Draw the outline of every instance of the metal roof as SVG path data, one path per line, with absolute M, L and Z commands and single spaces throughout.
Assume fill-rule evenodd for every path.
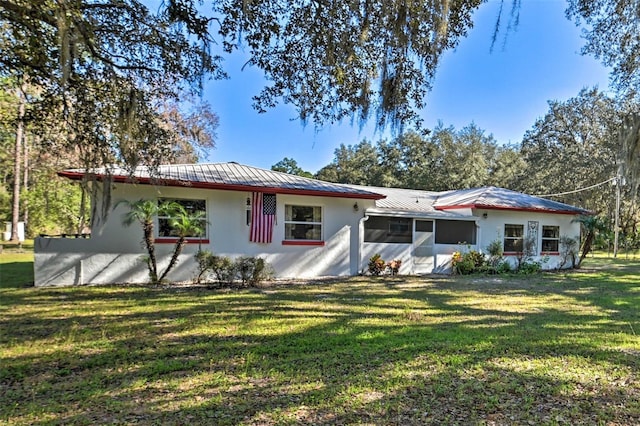
M 470 208 L 541 212 L 565 214 L 592 214 L 588 210 L 502 188 L 488 187 L 438 192 L 408 189 L 339 184 L 229 162 L 221 163 L 166 165 L 159 166 L 155 173 L 145 166 L 136 167 L 131 174 L 127 169 L 116 167 L 91 169 L 88 173 L 100 179 L 110 175 L 114 182 L 149 184 L 243 191 L 256 191 L 286 194 L 306 195 L 366 199 L 375 200 L 375 208 L 367 209 L 369 213 L 378 214 L 414 215 L 425 217 L 435 217 L 464 218 L 469 216 L 451 210 Z M 76 180 L 84 179 L 85 169 L 71 169 L 57 173 L 61 176 Z
M 466 208 L 476 208 L 500 210 L 526 211 L 565 214 L 592 214 L 587 210 L 562 203 L 502 188 L 494 187 L 484 187 L 464 190 L 458 190 L 443 192 L 438 197 L 433 206 L 435 209 L 442 210 Z
M 367 213 L 377 215 L 409 216 L 418 217 L 445 218 L 457 218 L 459 219 L 468 218 L 468 215 L 464 215 L 456 212 L 441 211 L 434 208 L 434 204 L 438 197 L 442 193 L 438 192 L 410 189 L 365 186 L 357 185 L 348 185 L 348 186 L 373 192 L 382 194 L 386 197 L 375 201 L 375 208 L 367 208 Z
M 363 189 L 354 188 L 346 185 L 331 183 L 270 170 L 261 169 L 232 162 L 224 163 L 166 165 L 160 165 L 155 172 L 144 166 L 137 167 L 131 172 L 121 167 L 100 168 L 89 170 L 89 174 L 95 176 L 100 179 L 110 175 L 114 182 L 127 183 L 152 184 L 171 186 L 186 186 L 200 188 L 245 191 L 254 191 L 349 198 L 369 199 L 376 200 L 384 197 L 384 195 Z M 61 176 L 76 180 L 82 179 L 85 175 L 85 169 L 71 169 L 57 173 Z

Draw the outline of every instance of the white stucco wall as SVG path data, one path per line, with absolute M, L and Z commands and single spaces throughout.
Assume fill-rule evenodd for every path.
M 460 214 L 471 215 L 477 219 L 477 241 L 475 245 L 433 244 L 433 268 L 426 268 L 424 264 L 416 264 L 412 255 L 413 251 L 413 244 L 376 243 L 363 243 L 361 263 L 366 270 L 369 258 L 378 253 L 384 260 L 401 259 L 403 263 L 399 273 L 406 274 L 443 273 L 451 273 L 451 256 L 453 252 L 460 251 L 477 250 L 487 254 L 487 246 L 493 241 L 498 239 L 503 242 L 505 224 L 523 225 L 526 234 L 529 220 L 538 222 L 537 255 L 531 260 L 542 262 L 542 269 L 556 269 L 562 261 L 560 254 L 553 254 L 541 253 L 542 233 L 542 226 L 559 226 L 560 236 L 568 236 L 580 241 L 580 227 L 578 223 L 572 223 L 576 216 L 561 214 L 538 213 L 519 211 L 495 210 L 481 210 L 462 209 L 454 211 Z M 510 263 L 512 267 L 516 266 L 517 260 L 515 255 L 505 255 L 504 259 Z M 571 267 L 570 261 L 564 267 Z M 435 227 L 437 233 L 437 223 Z M 482 215 L 487 214 L 486 218 Z
M 207 243 L 186 245 L 177 266 L 167 277 L 172 281 L 187 281 L 195 278 L 197 267 L 194 256 L 200 246 L 218 255 L 231 256 L 259 256 L 265 258 L 273 267 L 278 278 L 297 278 L 354 275 L 366 271 L 369 258 L 378 252 L 386 262 L 397 258 L 402 260 L 401 274 L 444 273 L 450 271 L 451 254 L 457 250 L 466 250 L 468 246 L 433 244 L 433 264 L 413 262 L 413 244 L 363 243 L 364 211 L 375 204 L 370 200 L 357 200 L 358 210 L 354 210 L 355 199 L 277 194 L 277 219 L 271 244 L 249 243 L 249 227 L 246 223 L 246 200 L 251 194 L 247 192 L 149 186 L 143 185 L 116 184 L 112 196 L 114 201 L 156 197 L 205 199 L 207 203 Z M 142 242 L 142 231 L 138 223 L 126 228 L 122 226 L 122 217 L 126 210 L 124 204 L 112 211 L 104 224 L 92 230 L 91 239 L 59 239 L 37 238 L 35 242 L 35 286 L 148 282 L 146 265 L 142 259 L 147 254 Z M 579 239 L 580 225 L 572 222 L 575 216 L 540 213 L 466 209 L 455 212 L 476 219 L 478 228 L 477 245 L 469 247 L 486 253 L 486 247 L 495 239 L 503 239 L 505 223 L 523 225 L 526 232 L 528 221 L 537 221 L 539 228 L 537 246 L 541 247 L 542 225 L 560 226 L 560 234 Z M 322 219 L 323 245 L 283 245 L 285 231 L 284 216 L 286 204 L 322 207 Z M 160 243 L 156 245 L 160 272 L 168 263 L 174 244 Z M 561 259 L 559 255 L 539 255 L 534 260 L 546 260 L 542 268 L 549 269 L 556 268 Z M 505 256 L 513 266 L 516 262 L 515 256 Z
M 560 236 L 567 236 L 580 241 L 580 227 L 579 223 L 572 222 L 577 216 L 562 214 L 553 214 L 526 212 L 519 212 L 496 210 L 478 210 L 473 213 L 480 218 L 478 223 L 480 228 L 480 233 L 478 237 L 478 249 L 486 253 L 487 246 L 493 241 L 497 239 L 503 241 L 505 224 L 509 224 L 524 225 L 525 237 L 527 234 L 528 221 L 538 221 L 537 255 L 532 259 L 535 261 L 545 261 L 542 265 L 543 269 L 553 269 L 557 268 L 561 260 L 560 255 L 549 255 L 541 253 L 542 231 L 543 226 L 559 226 Z M 509 261 L 512 266 L 515 266 L 516 260 L 515 256 L 506 255 L 505 259 Z M 564 267 L 572 267 L 570 263 Z M 482 218 L 484 213 L 486 213 L 486 218 Z
M 249 227 L 246 223 L 246 200 L 251 194 L 247 192 L 116 184 L 111 197 L 114 201 L 161 197 L 205 199 L 207 203 L 208 243 L 201 244 L 201 248 L 210 250 L 215 254 L 233 257 L 242 256 L 261 256 L 271 264 L 278 278 L 293 277 L 297 278 L 327 276 L 354 275 L 358 273 L 360 256 L 358 231 L 364 210 L 374 205 L 372 200 L 357 200 L 358 210 L 354 211 L 354 199 L 289 195 L 277 194 L 277 220 L 273 234 L 273 242 L 269 244 L 249 243 Z M 100 228 L 92 229 L 91 239 L 56 239 L 38 238 L 35 242 L 35 286 L 148 282 L 147 268 L 142 258 L 147 254 L 142 242 L 142 230 L 137 223 L 125 228 L 122 224 L 122 216 L 127 211 L 125 205 L 119 205 Z M 284 235 L 284 213 L 286 204 L 321 206 L 324 245 L 283 245 Z M 199 243 L 186 244 L 177 266 L 167 277 L 173 281 L 184 281 L 193 279 L 197 271 L 194 255 L 198 249 Z M 158 243 L 156 248 L 160 271 L 168 262 L 174 245 Z

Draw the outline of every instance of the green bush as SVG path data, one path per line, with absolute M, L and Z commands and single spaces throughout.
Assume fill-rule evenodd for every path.
M 503 243 L 500 239 L 496 239 L 491 242 L 486 248 L 488 254 L 488 258 L 487 263 L 496 271 L 497 267 L 503 259 Z
M 470 258 L 465 258 L 464 255 L 462 260 L 456 264 L 455 269 L 458 274 L 465 275 L 473 273 L 475 269 L 475 266 L 473 262 Z
M 228 257 L 224 256 L 213 256 L 212 266 L 211 268 L 216 277 L 218 282 L 230 285 L 234 283 L 237 273 L 237 264 Z
M 513 270 L 509 262 L 504 260 L 499 262 L 495 268 L 495 272 L 498 274 L 504 274 L 509 273 Z
M 463 253 L 459 251 L 454 252 L 452 256 L 452 266 L 454 273 L 465 275 L 477 272 L 482 272 L 486 271 L 486 260 L 484 254 L 481 253 L 475 250 L 470 250 L 470 251 Z
M 228 285 L 232 285 L 236 279 L 239 279 L 244 286 L 252 286 L 269 279 L 273 278 L 273 270 L 269 264 L 263 258 L 245 256 L 237 258 L 235 261 L 226 256 L 219 256 L 213 255 L 209 250 L 202 250 L 197 252 L 195 256 L 198 263 L 198 274 L 196 278 L 196 282 L 200 283 L 205 276 L 209 273 L 213 274 L 217 282 Z
M 474 268 L 479 268 L 483 266 L 486 262 L 484 254 L 480 252 L 475 250 L 471 250 L 463 255 L 463 259 L 469 261 L 473 264 Z
M 540 262 L 539 262 L 527 261 L 529 262 L 525 262 L 521 263 L 518 269 L 518 273 L 526 275 L 531 274 L 538 273 L 542 270 L 542 266 Z
M 273 274 L 267 262 L 263 259 L 259 257 L 243 257 L 236 258 L 235 264 L 237 273 L 243 285 L 255 285 L 261 282 L 272 278 Z

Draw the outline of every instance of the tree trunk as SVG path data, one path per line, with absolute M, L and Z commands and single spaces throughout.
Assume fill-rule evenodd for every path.
M 591 231 L 589 231 L 586 237 L 582 248 L 582 252 L 578 262 L 577 269 L 580 268 L 583 261 L 591 250 L 591 248 L 593 241 L 595 237 L 595 233 Z
M 12 206 L 12 224 L 11 241 L 16 242 L 18 241 L 18 226 L 20 210 L 21 171 L 21 157 L 24 134 L 24 120 L 26 100 L 24 94 L 24 83 L 19 90 L 18 88 L 18 97 L 19 101 L 18 108 L 18 116 L 16 132 L 15 147 L 14 153 L 15 157 Z
M 84 233 L 86 218 L 85 220 L 86 202 L 86 196 L 87 192 L 85 189 L 84 185 L 81 185 L 81 192 L 80 211 L 80 215 L 78 223 L 77 232 L 78 234 L 82 234 Z
M 161 282 L 173 268 L 176 264 L 183 248 L 186 242 L 186 237 L 180 237 L 176 244 L 169 264 L 158 281 Z
M 28 191 L 29 167 L 29 150 L 28 141 L 25 134 L 23 140 L 24 157 L 23 176 L 23 191 L 26 192 Z M 23 219 L 25 230 L 25 234 L 27 231 L 28 224 L 29 218 L 29 201 L 28 196 L 23 199 Z
M 157 266 L 157 262 L 155 254 L 155 242 L 153 234 L 154 232 L 153 226 L 153 222 L 143 224 L 144 232 L 144 236 L 145 242 L 149 256 L 148 267 L 149 267 L 150 277 L 152 284 L 158 284 Z

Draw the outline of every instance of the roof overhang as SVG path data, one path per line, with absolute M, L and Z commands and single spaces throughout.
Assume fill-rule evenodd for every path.
M 516 207 L 500 206 L 476 204 L 466 204 L 464 205 L 433 206 L 435 209 L 443 211 L 447 210 L 466 209 L 464 208 L 477 209 L 511 211 L 526 212 L 545 213 L 569 215 L 578 215 L 582 214 L 589 215 L 594 214 L 588 210 L 578 211 L 555 209 L 528 207 Z
M 337 198 L 360 199 L 377 200 L 387 198 L 383 195 L 374 193 L 354 193 L 331 191 L 315 190 L 281 187 L 259 186 L 219 183 L 213 183 L 170 179 L 128 176 L 122 175 L 111 175 L 110 180 L 115 183 L 153 185 L 174 187 L 222 190 L 230 191 L 253 192 L 299 195 L 331 197 Z M 83 179 L 87 176 L 100 181 L 104 179 L 105 175 L 92 173 L 87 174 L 77 171 L 68 171 L 62 171 L 57 173 L 59 176 L 78 181 Z
M 399 210 L 379 208 L 368 208 L 365 212 L 366 215 L 371 216 L 400 217 L 430 219 L 460 220 L 463 221 L 476 221 L 480 218 L 474 216 L 464 215 L 447 212 L 442 212 L 438 211 L 434 212 L 430 212 L 406 210 Z

